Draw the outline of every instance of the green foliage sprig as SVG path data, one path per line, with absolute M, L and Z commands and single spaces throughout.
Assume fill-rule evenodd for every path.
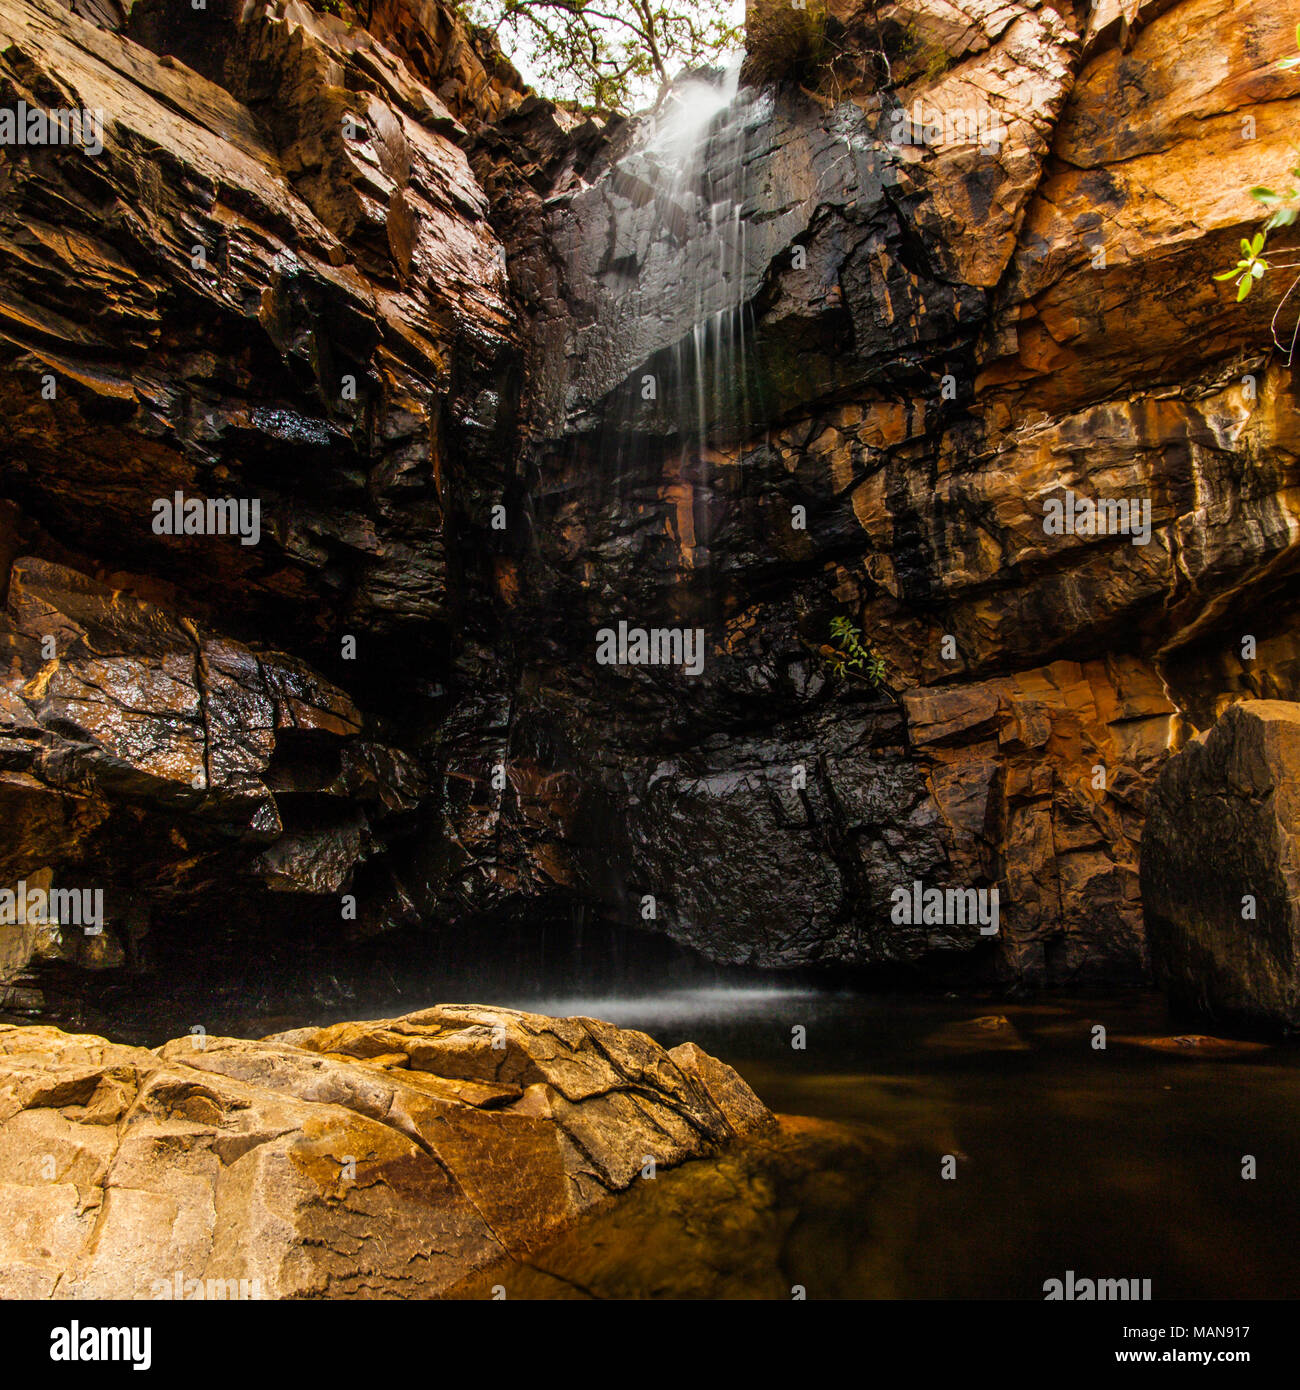
M 822 649 L 832 673 L 843 678 L 853 677 L 875 686 L 882 685 L 886 670 L 884 661 L 863 644 L 861 631 L 848 617 L 841 615 L 832 619 L 830 625 L 831 644 Z
M 1238 302 L 1242 301 L 1250 292 L 1257 280 L 1261 279 L 1268 269 L 1268 262 L 1259 255 L 1265 244 L 1265 232 L 1260 232 L 1252 240 L 1242 239 L 1241 244 L 1242 257 L 1234 268 L 1213 277 L 1217 282 L 1237 276 Z
M 1278 67 L 1282 70 L 1288 71 L 1300 67 L 1300 54 L 1296 54 L 1298 55 L 1279 60 Z M 1297 48 L 1300 49 L 1300 24 L 1298 24 L 1296 32 L 1297 38 Z
M 1234 280 L 1237 290 L 1237 302 L 1243 301 L 1271 269 L 1295 269 L 1298 263 L 1265 259 L 1263 253 L 1268 234 L 1279 228 L 1292 226 L 1300 215 L 1300 193 L 1294 185 L 1280 192 L 1264 185 L 1257 185 L 1249 190 L 1252 197 L 1271 210 L 1262 230 L 1252 238 L 1241 240 L 1241 256 L 1235 266 L 1212 277 L 1217 281 Z M 1298 282 L 1292 283 L 1274 315 L 1273 322 L 1274 339 L 1280 349 L 1287 347 L 1276 337 L 1277 319 Z M 1277 65 L 1279 69 L 1289 71 L 1300 67 L 1300 51 L 1295 56 L 1280 60 Z M 1297 338 L 1293 335 L 1288 356 L 1288 363 L 1294 354 Z M 1290 170 L 1291 177 L 1300 181 L 1300 164 Z M 1296 26 L 1296 45 L 1300 49 L 1300 25 Z

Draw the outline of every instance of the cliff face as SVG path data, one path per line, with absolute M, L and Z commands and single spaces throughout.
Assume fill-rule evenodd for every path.
M 642 150 L 624 141 L 587 180 L 563 189 L 549 226 L 562 265 L 559 314 L 570 326 L 537 420 L 542 606 L 583 613 L 554 683 L 581 693 L 546 705 L 626 816 L 616 897 L 655 891 L 667 931 L 726 957 L 771 963 L 908 961 L 950 947 L 1011 977 L 1059 982 L 1141 977 L 1146 967 L 1136 866 L 1145 795 L 1167 751 L 1243 694 L 1293 692 L 1295 411 L 1289 374 L 1266 355 L 1276 293 L 1240 307 L 1213 281 L 1256 216 L 1244 190 L 1287 169 L 1298 83 L 1275 65 L 1294 45 L 1285 15 L 1192 3 L 1086 10 L 1038 5 L 830 5 L 827 72 L 764 90 L 745 131 L 739 189 L 749 233 L 734 263 L 745 351 L 733 359 L 746 407 L 703 443 L 675 432 L 665 394 L 694 398 L 677 339 L 699 304 L 677 313 L 672 279 L 717 240 L 677 235 Z M 589 631 L 615 618 L 704 624 L 711 646 L 704 674 L 593 670 Z M 894 923 L 890 893 L 914 881 L 999 887 L 1002 929 L 991 948 L 976 929 Z M 884 666 L 888 697 L 830 677 L 819 655 L 835 615 L 851 616 Z M 1149 507 L 1150 535 L 1052 533 L 1052 504 L 1120 502 Z M 638 388 L 652 375 L 661 389 L 648 404 Z
M 169 5 L 0 0 L 0 105 L 103 109 L 103 152 L 33 147 L 0 150 L 0 368 L 10 406 L 0 425 L 0 557 L 6 570 L 0 764 L 5 882 L 103 889 L 104 930 L 2 926 L 4 1010 L 98 1020 L 188 965 L 215 987 L 234 962 L 299 960 L 381 932 L 596 902 L 611 919 L 663 931 L 722 959 L 777 965 L 926 963 L 943 950 L 963 973 L 1052 981 L 1142 978 L 1146 967 L 1136 869 L 1146 791 L 1171 747 L 1240 697 L 1295 698 L 1294 408 L 1289 373 L 1264 356 L 1275 293 L 1237 305 L 1213 282 L 1257 214 L 1244 189 L 1286 174 L 1300 79 L 1275 67 L 1295 38 L 1286 16 L 1212 0 L 1147 5 L 829 4 L 817 64 L 741 94 L 705 149 L 745 232 L 722 231 L 726 291 L 689 219 L 702 198 L 646 124 L 587 118 L 543 103 L 439 0 L 376 0 L 367 24 L 292 1 L 180 11 Z M 704 629 L 703 671 L 597 664 L 595 632 L 617 622 Z M 1000 932 L 892 921 L 892 890 L 914 882 L 999 888 Z M 1064 497 L 1150 502 L 1150 539 L 1047 531 L 1046 503 Z M 186 499 L 258 499 L 260 536 L 157 533 L 157 503 Z M 821 651 L 836 615 L 851 616 L 884 666 L 883 688 L 834 677 Z M 733 380 L 711 388 L 690 377 L 701 323 L 726 324 Z M 951 112 L 991 119 L 973 142 Z M 751 71 L 764 72 L 760 10 Z
M 417 755 L 440 698 L 448 648 L 474 600 L 459 565 L 474 549 L 469 511 L 480 492 L 499 495 L 512 458 L 520 344 L 507 290 L 505 255 L 467 156 L 468 133 L 433 84 L 461 109 L 498 113 L 522 92 L 494 76 L 445 13 L 437 73 L 345 20 L 298 5 L 187 9 L 139 4 L 111 31 L 58 6 L 16 0 L 1 11 L 5 101 L 103 111 L 103 150 L 6 150 L 0 288 L 6 416 L 2 429 L 7 587 L 4 753 L 5 878 L 102 888 L 106 918 L 98 936 L 29 927 L 9 944 L 10 1009 L 68 1008 L 156 965 L 160 941 L 209 960 L 214 975 L 261 937 L 326 942 L 418 918 L 398 864 L 429 786 Z M 158 534 L 176 496 L 258 501 L 258 535 Z M 85 965 L 115 968 L 104 980 L 82 977 Z

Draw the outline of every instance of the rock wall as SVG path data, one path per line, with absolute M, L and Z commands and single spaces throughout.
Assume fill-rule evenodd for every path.
M 0 557 L 4 570 L 0 857 L 7 882 L 104 890 L 103 931 L 46 923 L 2 927 L 4 1011 L 105 1023 L 136 997 L 165 999 L 186 961 L 214 988 L 234 962 L 308 961 L 397 928 L 457 934 L 469 921 L 597 909 L 613 921 L 660 930 L 719 959 L 771 965 L 901 966 L 973 979 L 1092 984 L 1148 977 L 1137 869 L 1146 797 L 1167 754 L 1234 700 L 1295 697 L 1295 413 L 1289 372 L 1267 353 L 1275 292 L 1239 305 L 1213 280 L 1259 215 L 1245 190 L 1288 170 L 1300 75 L 1276 67 L 1294 48 L 1293 22 L 1273 7 L 1204 0 L 1128 5 L 827 2 L 794 72 L 754 11 L 743 184 L 746 238 L 732 288 L 745 324 L 745 409 L 686 439 L 680 398 L 640 399 L 647 373 L 668 382 L 694 325 L 676 282 L 706 270 L 648 190 L 639 123 L 558 108 L 532 97 L 491 43 L 438 0 L 377 0 L 367 17 L 286 0 L 185 11 L 163 4 L 0 0 L 0 103 L 103 109 L 104 150 L 0 149 L 0 370 L 10 407 L 0 425 Z M 704 629 L 704 672 L 596 664 L 595 631 L 618 620 Z M 1000 929 L 893 921 L 892 893 L 915 882 L 999 889 Z M 155 503 L 184 499 L 258 498 L 261 537 L 158 534 Z M 1150 504 L 1150 539 L 1046 531 L 1046 505 L 1070 495 Z M 880 687 L 834 676 L 823 652 L 834 616 L 855 620 L 885 670 Z
M 450 107 L 495 116 L 524 97 L 516 77 L 490 74 L 466 31 L 441 10 L 441 38 L 407 15 L 439 56 L 388 45 L 351 21 L 298 4 L 130 7 L 129 18 L 16 0 L 0 9 L 3 100 L 103 111 L 103 149 L 6 149 L 0 233 L 0 371 L 11 406 L 1 427 L 6 664 L 0 786 L 6 809 L 5 874 L 103 890 L 106 916 L 96 939 L 46 923 L 8 943 L 6 1008 L 88 1018 L 134 975 L 159 992 L 158 949 L 170 942 L 220 977 L 225 963 L 284 938 L 293 952 L 423 918 L 412 840 L 429 786 L 419 750 L 444 696 L 452 637 L 472 628 L 473 503 L 479 488 L 497 496 L 512 465 L 521 350 L 501 246 L 467 154 L 472 138 Z M 260 535 L 159 534 L 157 504 L 182 500 L 256 499 Z M 376 36 L 401 16 L 380 7 Z
M 516 585 L 520 632 L 534 634 L 544 611 L 572 612 L 561 660 L 536 643 L 532 659 L 554 669 L 531 707 L 623 812 L 616 871 L 595 871 L 629 917 L 654 892 L 663 929 L 724 958 L 769 964 L 926 962 L 957 951 L 961 970 L 1032 982 L 1084 983 L 1146 977 L 1137 859 L 1147 792 L 1168 751 L 1237 698 L 1293 694 L 1295 414 L 1290 373 L 1267 353 L 1278 290 L 1240 306 L 1213 279 L 1259 216 L 1246 190 L 1287 170 L 1300 82 L 1276 64 L 1295 47 L 1289 18 L 1269 6 L 1244 15 L 1222 0 L 1135 7 L 918 3 L 825 6 L 821 66 L 767 89 L 746 150 L 747 397 L 763 401 L 763 428 L 719 430 L 702 444 L 673 430 L 673 403 L 640 401 L 646 374 L 672 381 L 674 273 L 694 274 L 679 234 L 649 193 L 634 135 L 612 141 L 602 164 L 557 190 L 549 229 L 560 267 L 531 341 L 549 388 L 534 397 L 538 561 Z M 710 646 L 704 674 L 593 668 L 593 631 L 618 620 L 702 624 Z M 916 927 L 891 920 L 891 892 L 916 880 L 999 889 L 1002 927 L 992 946 L 974 927 Z M 1044 518 L 1071 498 L 1149 505 L 1150 535 L 1051 533 Z M 883 691 L 832 678 L 822 654 L 835 615 L 853 619 L 886 670 Z
M 1210 730 L 1166 762 L 1149 801 L 1141 861 L 1142 890 L 1155 974 L 1172 1001 L 1186 1012 L 1239 1026 L 1293 1033 L 1300 1024 L 1300 985 L 1296 965 L 1299 808 L 1296 803 L 1295 772 L 1300 756 L 1300 705 L 1269 700 L 1235 703 Z

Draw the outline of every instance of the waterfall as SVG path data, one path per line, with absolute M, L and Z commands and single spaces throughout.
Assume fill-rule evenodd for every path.
M 606 495 L 623 513 L 612 517 L 612 536 L 641 522 L 635 506 L 660 486 L 677 504 L 669 523 L 680 548 L 680 567 L 695 574 L 696 597 L 711 609 L 710 542 L 720 506 L 711 487 L 725 450 L 762 424 L 762 392 L 753 385 L 751 296 L 762 279 L 763 265 L 750 240 L 751 183 L 763 128 L 771 116 L 771 95 L 741 86 L 739 59 L 725 70 L 680 78 L 653 111 L 639 120 L 628 145 L 593 195 L 594 211 L 584 233 L 601 247 L 591 275 L 596 310 L 581 339 L 582 360 L 570 406 L 593 426 L 597 469 Z M 583 202 L 578 199 L 575 218 L 582 226 Z
M 681 441 L 683 465 L 705 458 L 718 435 L 752 424 L 746 334 L 753 318 L 748 302 L 752 267 L 747 259 L 747 176 L 752 132 L 764 119 L 770 98 L 739 86 L 739 60 L 718 76 L 691 76 L 675 84 L 647 125 L 642 142 L 626 158 L 652 190 L 656 227 L 652 226 L 636 294 L 636 314 L 657 318 L 678 334 L 656 384 L 664 403 L 659 418 Z
M 564 275 L 563 361 L 553 354 L 553 381 L 564 384 L 546 401 L 546 435 L 551 440 L 606 437 L 601 443 L 605 474 L 636 462 L 636 442 L 618 443 L 619 432 L 677 441 L 691 457 L 759 435 L 775 411 L 788 409 L 804 390 L 833 390 L 838 381 L 834 346 L 818 342 L 818 360 L 804 366 L 796 342 L 786 350 L 756 333 L 768 290 L 780 297 L 784 275 L 806 276 L 791 288 L 794 317 L 805 298 L 822 312 L 821 333 L 830 332 L 828 303 L 848 314 L 837 279 L 851 246 L 839 236 L 841 225 L 889 218 L 884 186 L 896 178 L 878 137 L 876 117 L 848 100 L 811 120 L 797 95 L 741 85 L 738 65 L 679 79 L 653 111 L 639 118 L 613 144 L 607 162 L 552 199 L 549 233 Z M 823 242 L 804 274 L 804 256 L 820 234 Z M 880 342 L 878 352 L 892 361 L 892 344 Z M 644 393 L 647 377 L 654 379 L 654 399 Z

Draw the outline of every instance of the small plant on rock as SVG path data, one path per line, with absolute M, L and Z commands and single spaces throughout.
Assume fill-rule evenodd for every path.
M 1251 240 L 1241 239 L 1241 257 L 1236 266 L 1223 273 L 1214 276 L 1214 280 L 1221 281 L 1236 277 L 1238 291 L 1237 298 L 1239 303 L 1249 294 L 1255 282 L 1263 277 L 1268 268 L 1268 263 L 1260 256 L 1265 240 L 1265 236 L 1262 231 Z
M 1280 191 L 1259 184 L 1250 190 L 1250 196 L 1270 211 L 1262 230 L 1249 240 L 1241 241 L 1241 257 L 1234 267 L 1214 276 L 1217 281 L 1234 280 L 1237 290 L 1237 302 L 1243 301 L 1270 270 L 1294 270 L 1300 267 L 1300 261 L 1276 259 L 1280 255 L 1294 255 L 1300 247 L 1289 247 L 1274 251 L 1272 259 L 1265 259 L 1262 253 L 1269 233 L 1279 228 L 1292 226 L 1300 215 L 1300 193 L 1294 185 Z M 1271 326 L 1276 346 L 1285 352 L 1288 366 L 1293 361 L 1300 333 L 1300 319 L 1288 343 L 1278 336 L 1279 320 L 1286 305 L 1300 284 L 1298 276 L 1284 294 L 1274 313 Z M 1280 60 L 1276 65 L 1283 70 L 1300 69 L 1300 51 L 1294 56 Z M 1290 170 L 1292 179 L 1300 180 L 1300 164 Z M 1300 49 L 1300 24 L 1296 32 L 1297 49 Z
M 874 686 L 882 686 L 886 670 L 884 661 L 863 644 L 861 631 L 847 616 L 839 615 L 832 619 L 830 626 L 831 643 L 822 647 L 822 653 L 833 673 L 845 679 L 852 678 Z

